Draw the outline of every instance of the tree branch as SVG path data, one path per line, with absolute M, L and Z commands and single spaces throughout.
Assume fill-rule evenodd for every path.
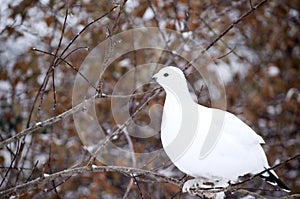
M 90 99 L 86 100 L 74 107 L 66 111 L 59 115 L 48 119 L 44 121 L 35 123 L 34 125 L 28 128 L 23 130 L 19 133 L 9 138 L 4 140 L 5 141 L 0 142 L 0 149 L 4 147 L 6 145 L 15 141 L 18 141 L 18 139 L 31 133 L 40 129 L 44 127 L 55 123 L 81 110 L 84 110 L 86 105 L 87 101 L 94 99 L 96 97 L 91 97 Z
M 180 181 L 174 178 L 167 177 L 157 173 L 147 170 L 140 169 L 127 167 L 115 166 L 95 166 L 93 165 L 91 170 L 85 166 L 76 168 L 68 169 L 51 174 L 46 174 L 42 177 L 33 180 L 21 185 L 18 185 L 9 189 L 0 192 L 0 198 L 1 198 L 22 193 L 24 191 L 35 189 L 43 189 L 46 185 L 52 181 L 60 178 L 73 176 L 77 175 L 93 173 L 98 172 L 116 172 L 121 173 L 129 177 L 132 177 L 132 175 L 139 176 L 145 176 L 149 178 L 155 179 L 156 182 L 166 183 L 170 183 L 178 186 L 182 185 Z
M 267 2 L 267 0 L 263 0 L 260 2 L 255 6 L 252 5 L 252 3 L 250 4 L 251 6 L 250 10 L 249 10 L 236 20 L 231 24 L 217 37 L 206 47 L 204 51 L 206 51 L 208 50 L 218 41 L 225 35 L 240 22 L 245 18 L 253 13 L 256 9 L 260 7 L 265 3 Z

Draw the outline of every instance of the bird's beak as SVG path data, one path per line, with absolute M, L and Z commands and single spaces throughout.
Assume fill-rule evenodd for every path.
M 158 79 L 156 78 L 158 77 L 154 76 L 153 75 L 152 80 L 156 81 Z

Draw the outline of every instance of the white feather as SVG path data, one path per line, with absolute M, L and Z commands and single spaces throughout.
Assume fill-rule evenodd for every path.
M 189 92 L 185 77 L 180 69 L 173 67 L 165 67 L 158 72 L 154 77 L 159 84 L 163 87 L 166 92 L 166 98 L 164 106 L 161 133 L 161 138 L 164 149 L 169 156 L 172 162 L 182 171 L 196 178 L 204 178 L 211 182 L 224 181 L 222 182 L 237 181 L 238 177 L 251 173 L 254 174 L 258 173 L 269 167 L 266 156 L 261 145 L 265 141 L 246 124 L 233 114 L 222 110 L 210 108 L 197 104 L 193 101 Z M 204 146 L 207 139 L 215 139 L 215 143 L 205 157 L 201 157 L 200 153 Z M 193 138 L 186 143 L 182 145 L 175 141 L 180 136 L 184 141 L 185 137 L 181 135 L 186 135 L 186 139 Z M 212 135 L 212 130 L 217 129 L 220 133 Z M 196 132 L 190 132 L 189 129 L 194 129 Z M 176 146 L 171 147 L 175 142 Z M 179 154 L 177 157 L 173 154 Z

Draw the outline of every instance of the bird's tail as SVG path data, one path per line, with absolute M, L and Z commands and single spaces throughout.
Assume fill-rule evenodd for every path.
M 287 192 L 290 192 L 291 191 L 278 177 L 273 170 L 267 170 L 267 171 L 261 174 L 260 177 L 269 183 L 275 186 L 277 186 L 281 188 L 283 190 Z

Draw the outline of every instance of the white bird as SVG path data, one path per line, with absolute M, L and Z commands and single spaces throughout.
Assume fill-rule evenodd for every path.
M 270 168 L 264 151 L 260 144 L 265 143 L 261 136 L 260 136 L 246 124 L 233 114 L 219 109 L 209 108 L 198 104 L 194 102 L 189 92 L 185 76 L 181 70 L 172 66 L 162 68 L 157 74 L 152 77 L 165 89 L 166 97 L 163 110 L 163 114 L 161 126 L 161 139 L 164 150 L 176 167 L 183 172 L 195 178 L 186 182 L 183 187 L 182 191 L 192 193 L 192 190 L 200 187 L 207 188 L 205 184 L 207 182 L 213 183 L 213 187 L 226 187 L 231 183 L 238 182 L 238 178 L 247 174 L 256 174 Z M 268 170 L 260 176 L 268 182 L 279 187 L 288 192 L 291 190 L 281 181 L 273 170 Z M 218 198 L 222 198 L 226 195 L 222 192 L 212 196 Z

